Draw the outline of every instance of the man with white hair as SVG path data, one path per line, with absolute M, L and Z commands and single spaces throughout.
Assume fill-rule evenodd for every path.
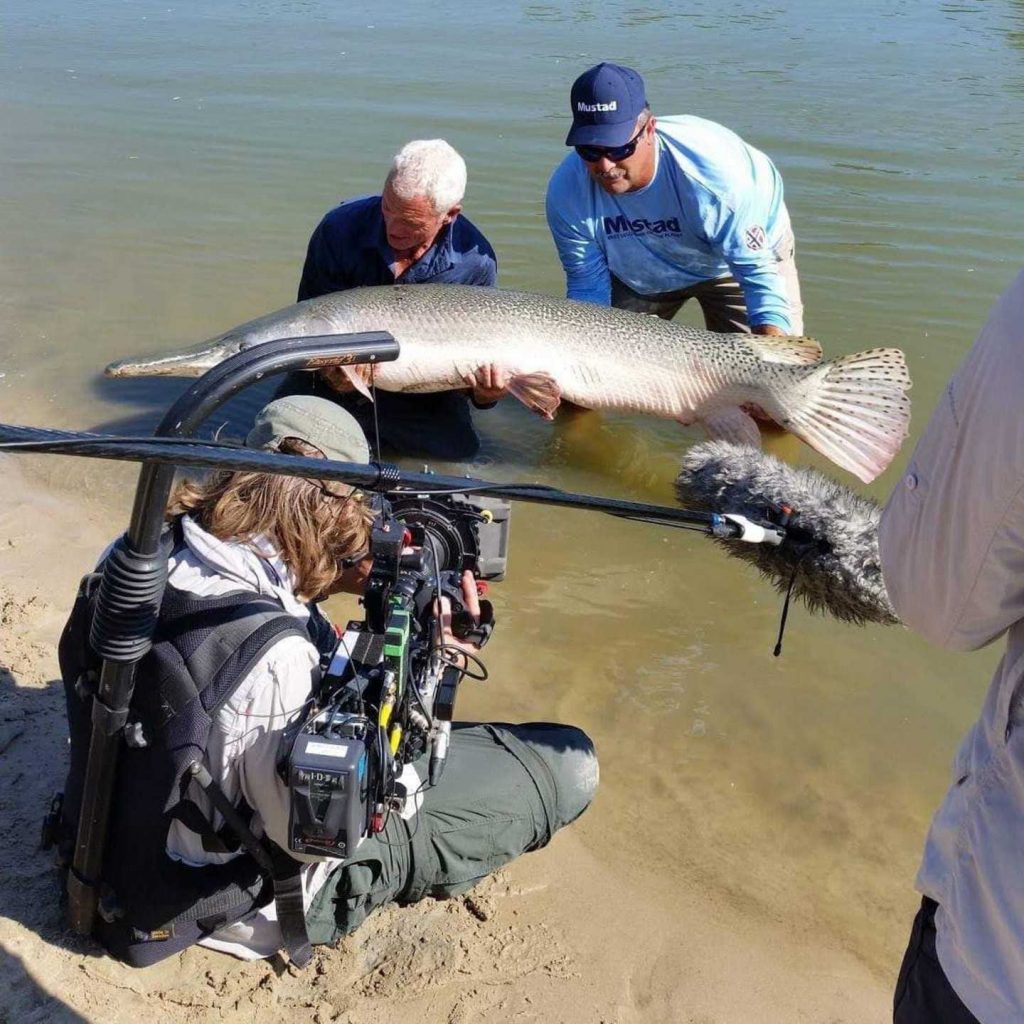
M 334 291 L 373 285 L 440 283 L 494 286 L 497 274 L 495 252 L 481 232 L 461 213 L 467 178 L 466 164 L 460 154 L 443 139 L 409 141 L 395 156 L 381 194 L 346 200 L 326 214 L 311 236 L 298 290 L 299 302 Z M 346 377 L 335 369 L 289 375 L 277 394 L 312 393 L 338 401 L 355 416 L 370 439 L 379 428 L 381 441 L 396 451 L 456 460 L 474 457 L 479 447 L 468 400 L 478 408 L 489 408 L 506 393 L 504 378 L 495 366 L 483 366 L 467 379 L 467 390 L 416 395 L 377 391 L 375 418 L 373 403 L 353 390 Z

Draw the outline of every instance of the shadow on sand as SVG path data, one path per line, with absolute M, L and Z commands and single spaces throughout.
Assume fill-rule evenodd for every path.
M 5 824 L 0 836 L 0 902 L 4 916 L 46 944 L 79 956 L 94 957 L 103 955 L 99 946 L 68 931 L 64 923 L 59 874 L 52 853 L 39 850 L 41 824 L 54 794 L 63 787 L 66 768 L 66 725 L 62 683 L 58 679 L 41 686 L 20 686 L 11 669 L 0 662 L 0 818 Z M 36 942 L 16 927 L 0 952 L 0 1021 L 35 1022 L 81 1021 L 85 1019 L 44 988 L 31 952 Z

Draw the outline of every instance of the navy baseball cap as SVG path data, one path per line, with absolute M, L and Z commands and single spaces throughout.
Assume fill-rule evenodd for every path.
M 573 116 L 573 125 L 566 139 L 566 146 L 587 145 L 617 147 L 629 142 L 635 133 L 635 121 L 647 105 L 643 79 L 634 69 L 610 63 L 604 62 L 589 69 L 577 78 L 571 89 L 570 103 Z

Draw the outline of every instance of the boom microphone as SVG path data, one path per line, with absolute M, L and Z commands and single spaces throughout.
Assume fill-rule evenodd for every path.
M 688 507 L 715 510 L 725 508 L 756 521 L 769 520 L 785 527 L 785 540 L 779 545 L 738 543 L 734 540 L 716 539 L 730 554 L 754 565 L 781 593 L 788 589 L 814 612 L 826 612 L 851 623 L 895 624 L 899 621 L 888 598 L 881 571 L 877 532 L 881 511 L 880 505 L 815 470 L 794 467 L 760 450 L 722 441 L 707 441 L 693 446 L 687 453 L 675 485 L 679 500 Z

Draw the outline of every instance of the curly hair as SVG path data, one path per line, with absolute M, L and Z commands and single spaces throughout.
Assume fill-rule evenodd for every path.
M 249 471 L 221 471 L 202 481 L 183 480 L 171 496 L 166 515 L 168 520 L 188 513 L 202 528 L 220 540 L 233 540 L 250 545 L 257 537 L 267 538 L 292 572 L 298 597 L 308 601 L 325 597 L 340 575 L 342 559 L 355 557 L 368 550 L 373 515 L 358 492 L 335 493 L 330 482 Z M 296 439 L 286 439 L 280 446 L 280 451 L 323 458 L 318 449 Z

